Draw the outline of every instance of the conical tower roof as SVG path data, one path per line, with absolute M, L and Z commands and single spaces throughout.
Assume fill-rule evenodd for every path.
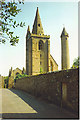
M 66 31 L 64 26 L 61 36 L 61 37 L 64 36 L 65 36 L 69 37 L 67 32 Z
M 38 7 L 37 8 L 36 14 L 35 18 L 32 31 L 33 34 L 43 35 L 44 34 L 43 27 L 42 26 L 40 17 Z

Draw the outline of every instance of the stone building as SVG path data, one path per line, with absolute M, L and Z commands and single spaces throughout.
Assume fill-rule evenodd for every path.
M 65 29 L 65 27 L 64 27 L 60 37 L 61 37 L 61 65 L 62 69 L 70 69 L 70 62 L 69 53 L 69 49 L 68 38 L 69 36 Z
M 8 84 L 8 88 L 12 88 L 10 87 L 14 86 L 14 80 L 16 76 L 16 75 L 21 74 L 21 75 L 25 73 L 25 70 L 23 66 L 23 70 L 21 70 L 18 68 L 17 68 L 13 70 L 11 66 L 11 69 L 9 71 L 9 77 Z
M 39 13 L 38 6 L 37 9 L 36 14 L 33 26 L 32 32 L 30 32 L 30 30 L 29 26 L 28 26 L 26 38 L 26 74 L 29 75 L 33 75 L 40 74 L 41 72 L 45 73 L 43 72 L 57 71 L 58 69 L 58 65 L 51 55 L 50 52 L 50 35 L 45 35 L 44 32 L 41 21 Z
M 4 88 L 4 77 L 0 75 L 0 88 Z

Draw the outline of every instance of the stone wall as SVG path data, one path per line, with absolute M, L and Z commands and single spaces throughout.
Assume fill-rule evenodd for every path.
M 4 77 L 2 76 L 0 76 L 0 88 L 4 88 Z
M 78 86 L 79 80 L 78 82 L 79 77 L 78 79 L 79 73 L 78 75 L 79 69 L 70 69 L 68 70 L 59 71 L 55 72 L 49 73 L 44 74 L 36 75 L 21 79 L 16 80 L 16 84 L 15 88 L 18 89 L 26 91 L 26 92 L 38 97 L 40 97 L 53 103 L 64 107 L 70 110 L 72 110 L 76 112 L 78 112 Z
M 14 77 L 12 76 L 10 76 L 8 82 L 8 88 L 10 88 L 14 87 Z

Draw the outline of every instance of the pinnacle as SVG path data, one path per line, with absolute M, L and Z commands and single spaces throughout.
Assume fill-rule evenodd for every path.
M 28 29 L 26 30 L 30 32 L 30 28 L 28 24 Z

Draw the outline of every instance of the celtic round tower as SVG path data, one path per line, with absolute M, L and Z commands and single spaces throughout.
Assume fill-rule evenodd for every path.
M 64 26 L 62 33 L 60 37 L 61 37 L 61 65 L 62 69 L 66 70 L 64 69 L 69 69 L 70 67 L 70 62 L 69 53 L 69 49 L 68 38 L 69 36 L 65 29 L 65 28 Z

